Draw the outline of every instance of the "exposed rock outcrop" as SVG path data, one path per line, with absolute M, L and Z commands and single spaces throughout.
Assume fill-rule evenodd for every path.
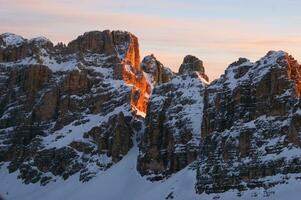
M 174 73 L 168 68 L 167 68 L 155 58 L 154 54 L 147 56 L 142 60 L 141 65 L 141 69 L 146 73 L 148 81 L 151 82 L 152 86 L 156 86 L 155 85 L 164 83 L 169 82 L 174 75 Z
M 10 173 L 20 169 L 20 176 L 25 183 L 40 182 L 43 186 L 60 175 L 65 179 L 79 171 L 81 181 L 86 181 L 93 177 L 99 170 L 104 170 L 120 160 L 129 150 L 132 146 L 132 137 L 141 125 L 141 121 L 137 120 L 131 108 L 141 108 L 132 104 L 136 92 L 147 97 L 144 93 L 150 94 L 151 90 L 140 67 L 139 47 L 137 38 L 128 32 L 114 31 L 93 31 L 84 34 L 66 45 L 61 44 L 54 47 L 50 41 L 42 37 L 29 40 L 13 34 L 1 35 L 0 39 L 1 49 L 0 53 L 1 57 L 0 64 L 1 73 L 0 122 L 1 133 L 0 138 L 0 162 L 9 162 Z M 126 73 L 130 74 L 134 80 L 133 89 L 127 85 Z M 130 70 L 125 73 L 126 67 Z M 14 41 L 17 37 L 20 41 Z M 11 36 L 11 40 L 6 38 Z
M 42 37 L 34 38 L 30 40 L 25 39 L 22 37 L 18 35 L 11 33 L 5 33 L 0 35 L 0 62 L 15 62 L 19 60 L 31 57 L 35 57 L 37 59 L 42 54 L 41 49 L 53 50 L 53 44 L 46 38 Z
M 102 124 L 100 127 L 95 127 L 85 134 L 93 139 L 96 143 L 98 147 L 98 152 L 101 154 L 107 154 L 115 162 L 119 161 L 124 155 L 126 155 L 129 150 L 132 146 L 132 138 L 134 131 L 133 131 L 130 123 L 132 119 L 127 119 L 121 112 L 120 114 L 112 116 L 107 123 Z M 112 133 L 114 134 L 112 139 Z
M 301 160 L 300 139 L 300 117 L 300 100 L 299 95 L 300 73 L 301 67 L 294 59 L 285 52 L 270 52 L 256 63 L 252 63 L 246 59 L 242 59 L 230 65 L 223 76 L 208 86 L 205 103 L 199 164 L 199 168 L 197 188 L 198 192 L 219 193 L 232 189 L 244 190 L 259 187 L 268 188 L 284 180 L 277 180 L 266 182 L 265 177 L 279 174 L 300 173 Z
M 90 52 L 103 54 L 112 55 L 116 55 L 117 53 L 114 47 L 113 34 L 111 31 L 107 30 L 105 31 L 97 31 L 87 32 L 80 36 L 76 39 L 70 42 L 68 45 L 69 50 L 74 53 L 82 52 L 82 53 L 86 52 Z
M 142 175 L 150 175 L 150 179 L 155 180 L 163 178 L 182 169 L 196 159 L 199 146 L 202 116 L 203 112 L 203 99 L 206 85 L 200 75 L 206 74 L 203 67 L 201 71 L 193 69 L 187 73 L 181 74 L 173 77 L 169 82 L 155 87 L 148 106 L 146 121 L 146 131 L 141 146 L 141 151 L 138 160 L 138 169 Z M 156 69 L 154 78 L 158 77 L 158 68 L 153 67 L 150 69 Z M 182 73 L 185 63 L 183 63 L 180 69 Z M 152 63 L 150 61 L 145 63 Z M 148 69 L 146 65 L 144 68 Z
M 191 55 L 187 55 L 186 57 L 185 55 L 183 62 L 180 67 L 179 70 L 179 74 L 189 74 L 194 72 L 198 72 L 202 78 L 208 82 L 209 80 L 208 76 L 205 74 L 205 70 L 203 65 L 203 61 L 200 60 L 196 57 Z

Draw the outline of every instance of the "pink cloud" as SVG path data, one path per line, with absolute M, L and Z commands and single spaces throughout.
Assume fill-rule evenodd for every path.
M 189 20 L 158 16 L 151 16 L 139 13 L 115 12 L 92 9 L 82 6 L 82 1 L 77 0 L 73 1 L 53 0 L 54 1 L 38 0 L 0 0 L 3 6 L 0 11 L 7 13 L 14 17 L 7 17 L 0 13 L 0 19 L 1 23 L 0 32 L 5 32 L 9 31 L 24 35 L 26 37 L 31 37 L 39 35 L 44 35 L 55 42 L 63 41 L 67 42 L 86 31 L 94 30 L 115 29 L 127 30 L 133 33 L 139 37 L 141 51 L 143 55 L 153 53 L 165 64 L 169 66 L 176 72 L 185 54 L 193 54 L 204 60 L 208 67 L 207 72 L 210 75 L 211 79 L 216 78 L 221 74 L 227 65 L 232 62 L 240 56 L 249 57 L 254 60 L 263 55 L 270 49 L 283 49 L 297 55 L 301 53 L 301 39 L 297 36 L 292 36 L 290 31 L 279 32 L 273 27 L 261 22 L 233 20 L 219 20 L 197 19 Z M 104 4 L 104 1 L 91 0 L 90 3 L 94 5 Z

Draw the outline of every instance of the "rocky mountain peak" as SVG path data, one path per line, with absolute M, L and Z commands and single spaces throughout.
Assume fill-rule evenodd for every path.
M 148 73 L 152 73 L 157 70 L 157 65 L 162 65 L 156 58 L 154 55 L 155 54 L 150 54 L 152 55 L 148 55 L 144 57 L 141 63 L 141 67 L 144 72 Z
M 150 180 L 158 180 L 168 176 L 184 168 L 196 159 L 200 138 L 201 125 L 203 108 L 203 99 L 205 91 L 206 83 L 203 79 L 204 69 L 198 68 L 192 65 L 198 62 L 195 57 L 186 57 L 185 62 L 180 70 L 183 73 L 173 74 L 159 63 L 152 54 L 143 59 L 142 64 L 142 68 L 155 82 L 153 91 L 148 103 L 147 110 L 147 115 L 145 121 L 146 128 L 141 142 L 140 153 L 138 159 L 138 170 L 143 175 L 147 175 Z M 162 82 L 159 80 L 164 80 L 163 76 L 168 77 L 167 82 Z M 163 74 L 171 74 L 167 76 Z M 187 67 L 187 69 L 182 68 Z
M 45 65 L 53 71 L 67 71 L 79 69 L 86 69 L 100 66 L 113 69 L 113 79 L 123 80 L 128 84 L 134 86 L 130 100 L 134 110 L 145 112 L 146 108 L 146 102 L 151 91 L 151 87 L 140 68 L 140 56 L 138 38 L 129 32 L 123 31 L 114 31 L 107 30 L 103 31 L 93 31 L 87 32 L 68 43 L 68 46 L 60 45 L 53 46 L 50 40 L 44 37 L 33 38 L 29 40 L 17 35 L 9 33 L 5 33 L 1 35 L 0 40 L 2 49 L 0 49 L 0 62 L 14 62 L 14 65 L 39 64 Z
M 13 33 L 4 33 L 0 35 L 0 48 L 12 47 L 16 47 L 20 46 L 24 41 L 25 43 L 25 39 L 21 36 L 17 35 Z
M 28 41 L 29 43 L 30 44 L 42 47 L 45 46 L 53 46 L 53 43 L 47 38 L 43 36 L 39 36 L 41 37 L 36 37 L 31 39 Z
M 174 74 L 170 69 L 165 67 L 161 62 L 159 62 L 153 54 L 152 54 L 145 57 L 144 58 L 141 63 L 141 68 L 146 75 L 149 80 L 149 82 L 151 82 L 153 86 L 157 84 L 160 84 L 168 82 L 172 77 Z
M 242 58 L 240 57 L 239 59 L 231 64 L 229 65 L 232 66 L 238 66 L 242 65 L 246 63 L 249 63 L 250 61 L 250 60 L 246 58 Z
M 125 63 L 129 64 L 130 63 L 133 67 L 135 71 L 136 72 L 140 71 L 140 54 L 138 38 L 134 35 L 128 32 L 124 31 L 112 31 L 112 34 L 114 41 L 115 48 L 118 54 L 119 58 L 123 58 L 125 62 Z
M 119 161 L 133 145 L 132 138 L 137 129 L 141 128 L 141 121 L 137 120 L 134 111 L 143 112 L 147 106 L 147 101 L 151 92 L 151 87 L 140 67 L 140 60 L 138 38 L 128 32 L 116 31 L 92 31 L 84 34 L 72 41 L 66 46 L 62 45 L 54 46 L 48 39 L 41 37 L 29 40 L 25 38 L 22 44 L 0 50 L 0 90 L 0 126 L 1 134 L 0 161 L 13 161 L 8 167 L 12 172 L 22 168 L 20 176 L 26 183 L 39 181 L 42 185 L 47 184 L 51 177 L 45 177 L 43 172 L 50 172 L 65 179 L 72 174 L 79 172 L 81 181 L 88 181 L 97 171 L 106 169 L 115 162 Z M 19 44 L 17 36 L 4 34 L 5 45 Z M 33 154 L 21 153 L 30 149 Z M 31 164 L 25 164 L 26 160 L 31 160 Z M 2 145 L 3 137 L 7 145 Z M 34 172 L 29 177 L 28 170 Z M 84 152 L 85 156 L 81 157 L 80 152 Z M 88 154 L 91 159 L 84 159 Z M 8 41 L 8 37 L 16 37 Z M 37 140 L 42 134 L 43 138 Z
M 109 55 L 112 54 L 116 54 L 115 50 L 113 46 L 113 39 L 110 31 L 90 31 L 92 32 L 87 32 L 82 35 L 79 36 L 74 40 L 68 43 L 68 47 L 69 47 L 71 51 L 78 52 L 86 52 L 88 51 L 96 53 L 105 53 Z
M 205 106 L 203 116 L 202 129 L 201 160 L 208 160 L 205 162 L 201 161 L 197 187 L 200 193 L 204 192 L 208 193 L 221 192 L 236 188 L 241 191 L 253 186 L 260 187 L 266 184 L 263 178 L 280 174 L 296 173 L 301 165 L 300 156 L 300 136 L 301 126 L 300 122 L 301 117 L 299 112 L 300 108 L 300 86 L 300 66 L 294 58 L 287 53 L 282 51 L 270 51 L 263 57 L 254 63 L 246 59 L 240 59 L 236 62 L 230 65 L 220 79 L 211 83 L 207 89 Z M 226 173 L 234 170 L 237 175 L 233 176 Z M 270 184 L 278 184 L 277 180 L 273 180 Z M 212 170 L 213 165 L 218 171 Z
M 195 71 L 202 73 L 206 72 L 205 71 L 203 64 L 203 61 L 202 61 L 196 57 L 191 55 L 188 55 L 184 57 L 183 62 L 180 67 L 179 69 L 179 73 L 181 74 L 188 73 Z
M 196 57 L 191 55 L 188 55 L 184 57 L 183 62 L 180 67 L 179 70 L 179 74 L 190 74 L 194 72 L 198 72 L 201 76 L 203 78 L 208 82 L 209 80 L 208 76 L 205 73 L 205 69 L 203 65 L 203 61 Z
M 137 37 L 130 33 L 125 31 L 114 31 L 107 30 L 103 31 L 93 31 L 87 32 L 79 36 L 68 44 L 68 48 L 69 48 L 71 52 L 83 52 L 81 53 L 88 52 L 97 53 L 109 55 L 113 55 L 128 64 L 131 64 L 134 68 L 138 70 L 140 63 L 139 46 Z
M 225 74 L 221 76 L 221 78 L 211 83 L 208 87 L 208 98 L 215 103 L 213 104 L 218 106 L 213 108 L 218 110 L 226 107 L 226 104 L 231 106 L 231 112 L 226 113 L 222 112 L 220 118 L 212 121 L 205 120 L 203 134 L 206 135 L 208 131 L 211 132 L 213 127 L 217 132 L 221 129 L 229 128 L 235 120 L 242 119 L 242 116 L 236 116 L 236 114 L 229 116 L 227 115 L 231 113 L 239 113 L 232 109 L 241 109 L 240 105 L 244 105 L 245 113 L 248 116 L 247 119 L 253 119 L 263 114 L 272 115 L 281 113 L 285 113 L 285 107 L 281 102 L 293 99 L 299 96 L 300 80 L 300 66 L 296 60 L 286 52 L 280 51 L 270 51 L 263 57 L 254 63 L 245 58 L 241 58 L 237 61 L 233 63 L 226 69 Z M 206 119 L 208 113 L 204 112 L 204 118 Z M 250 96 L 250 99 L 243 99 L 247 96 Z M 236 119 L 232 121 L 229 119 L 231 118 Z M 207 122 L 212 125 L 207 126 Z M 218 117 L 215 110 L 215 116 Z

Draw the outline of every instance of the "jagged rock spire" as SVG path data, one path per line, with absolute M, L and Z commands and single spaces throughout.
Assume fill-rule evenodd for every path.
M 208 76 L 205 73 L 205 69 L 203 63 L 203 61 L 194 56 L 190 55 L 188 55 L 184 57 L 183 62 L 180 67 L 179 70 L 179 74 L 190 74 L 194 72 L 198 72 L 202 77 L 203 78 L 208 82 L 209 80 Z

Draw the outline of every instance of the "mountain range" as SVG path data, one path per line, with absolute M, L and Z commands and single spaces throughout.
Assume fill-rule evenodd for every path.
M 152 54 L 140 59 L 138 38 L 129 32 L 104 30 L 87 32 L 66 44 L 60 43 L 55 45 L 45 37 L 27 39 L 12 33 L 0 34 L 0 194 L 4 200 L 61 199 L 96 199 L 115 200 L 168 199 L 183 200 L 206 199 L 286 199 L 299 200 L 301 181 L 301 66 L 292 56 L 283 51 L 271 51 L 256 62 L 241 58 L 231 64 L 219 78 L 210 83 L 202 60 L 192 55 L 185 56 L 177 74 L 165 66 Z

